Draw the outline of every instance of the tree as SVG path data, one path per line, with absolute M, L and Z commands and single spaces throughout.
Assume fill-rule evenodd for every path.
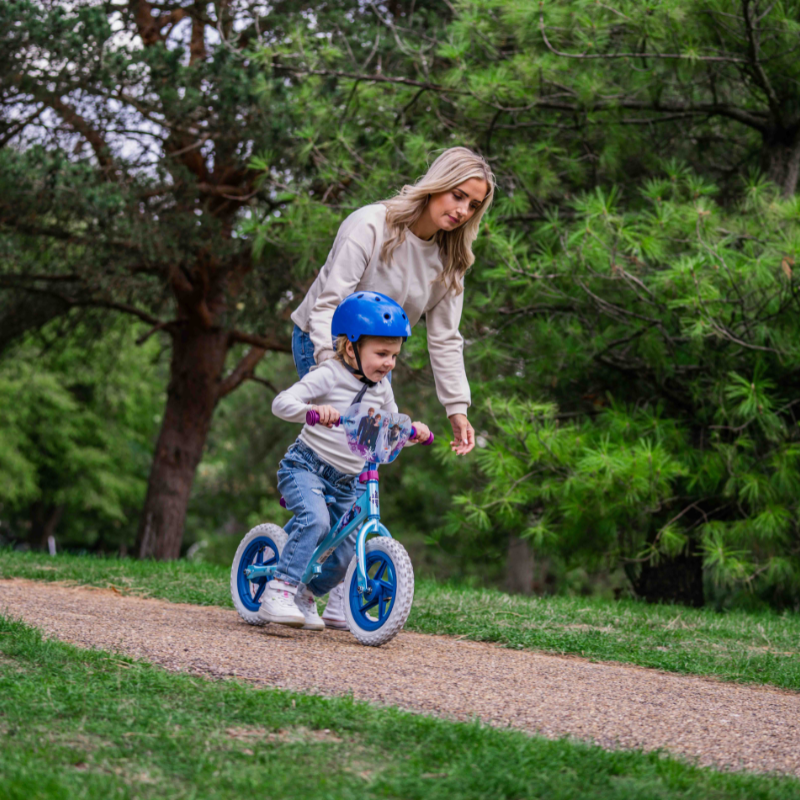
M 613 192 L 589 192 L 572 201 L 572 220 L 555 214 L 538 228 L 534 246 L 493 232 L 491 246 L 505 255 L 494 270 L 496 314 L 483 323 L 491 332 L 479 346 L 482 358 L 504 366 L 493 383 L 495 397 L 486 404 L 493 419 L 490 446 L 479 457 L 487 481 L 484 491 L 463 493 L 452 529 L 465 525 L 481 538 L 503 530 L 527 537 L 541 553 L 552 554 L 570 564 L 625 566 L 637 595 L 697 604 L 703 602 L 702 566 L 720 586 L 756 588 L 777 602 L 795 602 L 800 565 L 797 461 L 800 456 L 800 419 L 797 415 L 800 294 L 794 269 L 800 237 L 800 215 L 797 199 L 781 200 L 767 183 L 753 181 L 737 206 L 722 207 L 712 199 L 717 188 L 676 164 L 666 164 L 664 176 L 647 181 L 638 196 L 624 202 Z
M 449 86 L 468 85 L 473 99 L 470 112 L 481 121 L 486 149 L 523 134 L 549 148 L 579 156 L 580 162 L 562 166 L 568 176 L 606 172 L 623 162 L 634 176 L 654 167 L 654 156 L 667 152 L 690 161 L 699 173 L 734 180 L 747 165 L 760 167 L 786 198 L 795 192 L 800 168 L 800 116 L 797 83 L 800 70 L 796 56 L 800 6 L 795 2 L 775 3 L 764 0 L 673 0 L 652 4 L 628 0 L 611 3 L 552 2 L 532 3 L 525 0 L 467 0 L 450 30 L 451 42 L 442 52 L 454 61 Z
M 0 151 L 0 222 L 11 258 L 0 275 L 0 288 L 70 308 L 106 308 L 131 315 L 150 325 L 149 333 L 169 336 L 171 361 L 167 403 L 157 444 L 139 531 L 139 555 L 173 559 L 179 554 L 187 501 L 217 403 L 253 375 L 265 351 L 289 351 L 285 320 L 287 292 L 304 290 L 292 274 L 293 260 L 263 237 L 255 243 L 247 228 L 312 193 L 332 202 L 346 189 L 347 178 L 333 173 L 315 142 L 314 121 L 328 121 L 344 98 L 335 81 L 303 78 L 309 71 L 292 67 L 293 37 L 331 61 L 338 57 L 330 38 L 336 36 L 354 59 L 354 48 L 365 67 L 376 56 L 388 65 L 392 48 L 375 40 L 376 15 L 356 2 L 332 10 L 298 2 L 260 3 L 132 2 L 63 4 L 23 2 L 5 4 L 0 11 L 0 33 L 6 43 L 0 65 L 5 116 L 0 135 L 10 146 Z
M 137 510 L 145 496 L 151 444 L 163 402 L 163 385 L 156 360 L 158 348 L 153 339 L 143 348 L 135 346 L 136 331 L 120 324 L 107 325 L 102 339 L 95 338 L 96 329 L 81 323 L 66 336 L 64 320 L 48 324 L 38 336 L 29 335 L 13 345 L 0 363 L 0 505 L 3 517 L 3 535 L 41 549 L 52 535 L 61 547 L 85 548 L 124 553 L 135 544 Z

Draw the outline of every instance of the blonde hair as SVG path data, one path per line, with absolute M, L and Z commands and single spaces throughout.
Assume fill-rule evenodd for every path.
M 462 278 L 475 260 L 471 245 L 477 237 L 482 217 L 491 204 L 495 187 L 495 178 L 488 163 L 479 155 L 464 147 L 454 147 L 444 151 L 433 163 L 425 174 L 413 185 L 405 185 L 396 196 L 382 202 L 388 207 L 386 217 L 389 233 L 382 246 L 381 257 L 385 263 L 390 264 L 393 253 L 405 239 L 407 229 L 419 219 L 431 195 L 451 190 L 468 180 L 476 178 L 486 181 L 489 189 L 475 213 L 467 222 L 452 231 L 439 230 L 435 236 L 443 268 L 443 272 L 440 280 L 457 294 L 463 291 Z
M 346 358 L 346 347 L 349 340 L 346 334 L 341 334 L 337 337 L 335 351 L 335 358 L 342 363 L 347 363 Z M 392 342 L 401 341 L 403 337 L 386 337 L 365 335 L 360 337 L 359 342 L 363 344 L 369 340 L 376 339 Z

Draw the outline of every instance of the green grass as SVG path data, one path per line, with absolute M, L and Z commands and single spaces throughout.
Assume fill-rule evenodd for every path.
M 715 676 L 723 680 L 770 684 L 800 691 L 800 615 L 793 613 L 718 612 L 666 605 L 656 606 L 635 602 L 563 597 L 531 598 L 511 596 L 495 591 L 442 586 L 430 581 L 418 581 L 414 606 L 406 628 L 419 632 L 454 635 L 518 648 L 581 655 L 594 659 L 623 662 L 670 671 Z M 186 562 L 159 563 L 62 555 L 53 558 L 40 554 L 22 554 L 0 549 L 0 577 L 24 577 L 39 580 L 69 580 L 97 586 L 113 586 L 123 592 L 138 593 L 177 602 L 230 606 L 227 568 Z
M 38 632 L 0 615 L 0 796 L 6 800 L 97 798 L 229 798 L 241 796 L 317 800 L 451 798 L 610 800 L 724 800 L 781 800 L 800 796 L 800 782 L 793 779 L 718 772 L 698 768 L 658 753 L 614 752 L 566 740 L 553 741 L 480 725 L 450 722 L 340 699 L 310 697 L 279 690 L 258 689 L 232 681 L 213 682 L 170 673 L 155 666 L 99 651 L 86 651 L 55 641 L 43 641 Z

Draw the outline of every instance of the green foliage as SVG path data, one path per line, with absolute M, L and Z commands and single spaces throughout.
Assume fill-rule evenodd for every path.
M 100 340 L 92 343 L 93 330 L 82 327 L 65 341 L 59 341 L 60 328 L 51 324 L 40 337 L 29 337 L 5 353 L 0 365 L 0 439 L 4 444 L 0 458 L 0 505 L 3 515 L 3 534 L 41 547 L 47 534 L 55 535 L 60 546 L 113 548 L 132 546 L 137 510 L 143 499 L 151 450 L 162 399 L 161 377 L 153 363 L 158 351 L 155 341 L 139 349 L 132 340 L 137 331 L 118 327 L 106 330 Z
M 438 545 L 431 570 L 498 581 L 509 537 L 524 534 L 564 588 L 571 570 L 591 568 L 635 579 L 638 567 L 700 552 L 719 591 L 750 589 L 777 603 L 797 602 L 798 573 L 797 307 L 795 267 L 800 231 L 792 165 L 799 156 L 795 4 L 666 2 L 658 4 L 465 0 L 457 4 L 431 2 L 331 5 L 309 14 L 303 3 L 241 4 L 216 20 L 201 56 L 181 32 L 211 24 L 182 2 L 183 29 L 158 14 L 158 36 L 145 46 L 136 14 L 91 3 L 71 9 L 20 2 L 0 13 L 0 29 L 10 43 L 2 89 L 7 103 L 50 108 L 14 135 L 11 121 L 1 131 L 15 146 L 0 149 L 1 288 L 75 303 L 107 304 L 185 322 L 211 307 L 219 327 L 286 336 L 289 315 L 324 260 L 343 217 L 357 207 L 389 196 L 421 174 L 436 152 L 455 143 L 475 147 L 490 159 L 500 189 L 475 246 L 477 262 L 468 279 L 463 325 L 475 423 L 486 446 L 475 459 L 480 473 L 440 451 L 438 461 L 412 452 L 387 474 L 387 513 L 396 529 Z M 191 541 L 245 528 L 255 516 L 276 516 L 273 474 L 289 431 L 269 421 L 263 393 L 221 402 L 190 512 Z M 422 324 L 406 349 L 396 388 L 401 405 L 448 433 L 433 395 Z M 1 458 L 6 497 L 32 498 L 36 483 L 9 415 Z M 277 358 L 258 368 L 280 390 L 292 380 L 291 366 Z M 55 101 L 67 97 L 104 138 L 105 150 Z M 150 161 L 125 130 L 153 140 Z M 454 495 L 455 514 L 442 520 Z M 123 45 L 114 24 L 130 34 Z
M 753 188 L 738 206 L 725 210 L 715 202 L 712 188 L 688 171 L 670 179 L 668 164 L 665 177 L 648 180 L 640 196 L 624 200 L 616 192 L 590 191 L 572 200 L 573 219 L 554 217 L 538 225 L 532 242 L 491 237 L 487 255 L 496 261 L 489 280 L 509 286 L 498 302 L 504 323 L 486 347 L 485 359 L 503 351 L 509 364 L 491 383 L 485 407 L 493 422 L 489 445 L 478 457 L 486 488 L 456 498 L 460 511 L 439 536 L 472 530 L 479 539 L 488 531 L 522 532 L 541 553 L 595 569 L 673 558 L 683 551 L 702 552 L 709 574 L 719 586 L 745 586 L 787 601 L 795 599 L 800 568 L 797 461 L 800 432 L 794 410 L 800 361 L 799 296 L 793 269 L 800 229 L 794 216 L 795 200 L 779 200 L 765 184 Z M 481 360 L 482 343 L 476 343 L 474 358 Z

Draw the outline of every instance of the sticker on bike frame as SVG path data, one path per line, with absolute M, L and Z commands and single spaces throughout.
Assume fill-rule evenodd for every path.
M 362 402 L 351 406 L 342 418 L 348 446 L 352 452 L 372 463 L 392 463 L 411 436 L 413 423 L 407 415 L 391 412 L 371 404 Z

